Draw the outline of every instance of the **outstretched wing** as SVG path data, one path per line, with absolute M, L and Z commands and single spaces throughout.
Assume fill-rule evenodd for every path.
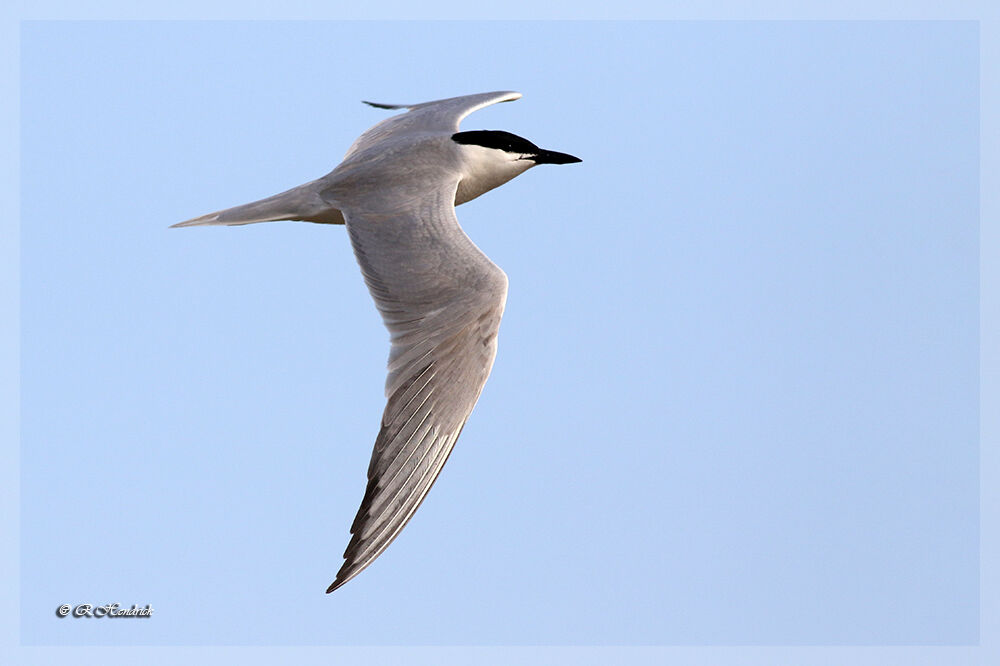
M 493 104 L 516 100 L 521 97 L 521 93 L 510 91 L 498 91 L 457 97 L 411 105 L 400 105 L 365 102 L 377 108 L 392 109 L 410 109 L 407 113 L 394 116 L 377 124 L 362 134 L 347 151 L 345 158 L 391 135 L 413 132 L 441 131 L 454 133 L 459 131 L 460 122 L 468 115 L 477 110 Z
M 413 515 L 441 471 L 489 375 L 497 350 L 497 334 L 507 292 L 507 276 L 472 243 L 459 226 L 454 210 L 457 178 L 430 190 L 420 199 L 390 213 L 345 210 L 346 223 L 358 263 L 391 337 L 386 393 L 388 400 L 371 459 L 365 496 L 351 529 L 352 538 L 344 554 L 345 561 L 328 593 L 357 575 L 384 551 Z

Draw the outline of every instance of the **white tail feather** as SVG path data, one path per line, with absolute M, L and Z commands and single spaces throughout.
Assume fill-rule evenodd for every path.
M 219 211 L 174 224 L 171 228 L 198 226 L 215 226 L 219 225 L 234 226 L 270 221 L 297 220 L 330 224 L 344 224 L 344 218 L 340 211 L 332 206 L 319 195 L 319 191 L 322 186 L 319 181 L 314 181 L 279 194 L 254 202 Z

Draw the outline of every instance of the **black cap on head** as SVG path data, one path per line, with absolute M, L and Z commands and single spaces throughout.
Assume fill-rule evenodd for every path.
M 506 152 L 525 155 L 523 159 L 532 160 L 537 164 L 565 164 L 583 161 L 571 155 L 542 149 L 528 140 L 506 131 L 492 130 L 475 130 L 455 133 L 452 138 L 456 143 L 468 145 L 477 145 L 482 147 L 502 150 Z
M 507 152 L 528 154 L 540 150 L 536 145 L 526 139 L 505 131 L 491 130 L 474 130 L 455 133 L 452 138 L 455 142 L 468 145 L 478 145 L 484 147 L 502 150 Z

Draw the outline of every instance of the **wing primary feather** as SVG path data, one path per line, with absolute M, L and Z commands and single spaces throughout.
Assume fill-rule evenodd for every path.
M 392 542 L 411 517 L 420 506 L 438 477 L 432 477 L 426 491 L 410 512 L 394 535 L 376 552 L 364 562 L 357 562 L 346 559 L 335 578 L 335 581 L 326 589 L 328 594 L 339 588 L 359 574 L 377 558 Z M 464 427 L 464 422 L 452 439 L 452 446 L 445 448 L 447 452 L 438 469 L 440 470 L 447 462 L 454 447 L 454 443 L 458 440 Z
M 344 554 L 345 562 L 342 571 L 349 570 L 356 566 L 358 571 L 368 566 L 392 542 L 419 507 L 437 478 L 437 474 L 443 466 L 450 454 L 457 436 L 445 438 L 443 444 L 434 454 L 431 466 L 420 479 L 430 478 L 430 482 L 425 486 L 421 483 L 415 484 L 407 496 L 403 506 L 413 504 L 405 510 L 393 515 L 391 520 L 382 527 L 376 535 L 365 538 L 356 532 Z M 417 501 L 412 503 L 408 501 L 416 497 Z
M 363 103 L 372 107 L 382 109 L 387 109 L 392 110 L 396 109 L 409 108 L 409 105 L 400 105 L 380 103 L 362 100 Z
M 416 510 L 415 500 L 421 500 L 429 492 L 430 486 L 421 482 L 431 476 L 431 471 L 440 471 L 440 465 L 436 464 L 449 454 L 448 442 L 451 437 L 439 437 L 428 450 L 429 455 L 421 459 L 420 474 L 418 482 L 409 487 L 399 506 L 404 510 L 394 513 L 389 513 L 376 523 L 372 531 L 362 530 L 359 536 L 359 548 L 352 556 L 357 560 L 362 560 L 375 551 L 381 549 L 382 544 L 393 539 Z

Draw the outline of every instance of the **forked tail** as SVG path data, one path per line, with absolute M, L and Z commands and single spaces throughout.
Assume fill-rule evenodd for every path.
M 210 225 L 242 225 L 268 221 L 297 220 L 329 224 L 344 224 L 344 218 L 340 211 L 322 199 L 319 194 L 320 185 L 317 180 L 279 194 L 254 202 L 222 210 L 174 224 L 171 228 Z

